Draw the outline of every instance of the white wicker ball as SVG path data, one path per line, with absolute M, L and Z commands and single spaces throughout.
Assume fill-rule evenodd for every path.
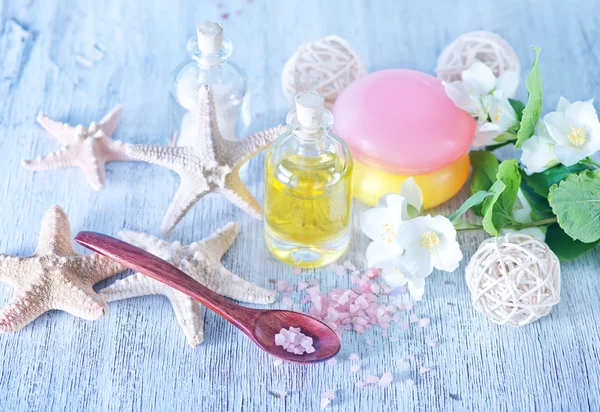
M 560 264 L 558 259 L 546 244 L 528 235 L 516 233 L 511 233 L 503 236 L 489 239 L 483 242 L 468 264 L 466 271 L 466 283 L 472 295 L 473 306 L 495 323 L 521 326 L 533 322 L 549 313 L 553 305 L 560 301 Z
M 293 103 L 297 93 L 301 91 L 314 90 L 318 92 L 324 97 L 326 107 L 331 107 L 341 91 L 351 83 L 366 73 L 365 64 L 357 53 L 345 39 L 335 35 L 330 35 L 303 43 L 290 59 L 285 63 L 282 74 L 282 86 L 285 94 Z
M 500 36 L 494 33 L 483 31 L 476 31 L 463 34 L 457 38 L 444 49 L 438 58 L 437 62 L 437 66 L 435 70 L 438 78 L 446 82 L 461 80 L 462 72 L 470 67 L 474 62 L 479 61 L 487 65 L 494 73 L 497 77 L 508 71 L 513 71 L 518 73 L 520 78 L 520 64 L 519 59 L 514 50 L 507 41 Z

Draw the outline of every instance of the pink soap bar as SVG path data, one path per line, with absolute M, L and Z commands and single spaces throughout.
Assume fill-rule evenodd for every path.
M 408 175 L 428 173 L 445 167 L 457 161 L 470 148 L 475 130 L 475 121 L 469 114 L 457 108 L 447 96 L 441 81 L 434 77 L 417 71 L 393 69 L 381 71 L 369 74 L 354 82 L 343 91 L 337 99 L 332 110 L 335 121 L 334 130 L 350 147 L 353 156 L 356 160 L 391 172 Z

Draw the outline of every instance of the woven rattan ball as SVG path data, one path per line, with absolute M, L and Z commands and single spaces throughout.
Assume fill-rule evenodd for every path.
M 503 236 L 489 239 L 483 242 L 468 264 L 466 271 L 466 283 L 472 295 L 473 306 L 495 323 L 520 326 L 533 322 L 549 313 L 553 305 L 560 301 L 560 267 L 559 260 L 546 244 L 528 235 L 516 233 L 511 233 Z
M 479 61 L 487 65 L 497 77 L 508 71 L 512 71 L 517 72 L 520 76 L 520 62 L 514 50 L 507 41 L 500 36 L 494 33 L 483 31 L 476 31 L 463 34 L 456 39 L 445 48 L 437 59 L 437 66 L 435 70 L 438 78 L 446 82 L 461 80 L 462 72 L 470 67 L 474 62 Z
M 331 107 L 341 91 L 351 83 L 366 73 L 365 64 L 357 53 L 345 39 L 335 35 L 330 35 L 303 43 L 287 62 L 284 66 L 282 74 L 282 87 L 289 100 L 293 102 L 297 93 L 301 91 L 314 90 L 318 92 L 324 97 L 326 107 Z

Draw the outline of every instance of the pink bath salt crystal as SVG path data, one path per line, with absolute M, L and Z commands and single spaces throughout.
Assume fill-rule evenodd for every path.
M 409 378 L 405 381 L 406 384 L 410 386 L 414 385 L 414 383 L 415 383 L 413 379 Z
M 275 335 L 275 344 L 282 347 L 287 351 L 298 355 L 302 355 L 305 353 L 309 354 L 315 352 L 313 345 L 313 339 L 301 332 L 300 328 L 291 327 L 287 330 L 282 328 L 279 333 Z
M 430 370 L 429 368 L 422 366 L 421 366 L 419 370 L 420 375 L 421 374 L 425 374 L 429 372 Z
M 374 384 L 379 382 L 379 378 L 378 377 L 373 375 L 370 375 L 366 377 L 365 382 L 367 384 Z
M 364 295 L 361 295 L 357 297 L 355 301 L 355 304 L 360 305 L 358 306 L 362 309 L 365 309 L 369 307 L 369 303 L 365 297 Z
M 383 338 L 384 337 L 387 337 L 388 335 L 388 333 L 385 329 L 382 333 Z
M 343 267 L 348 270 L 353 271 L 357 270 L 356 269 L 355 265 L 351 262 L 348 260 L 347 260 L 343 263 Z
M 398 342 L 399 340 L 399 338 L 397 337 L 391 337 L 389 338 L 390 342 Z
M 291 307 L 293 303 L 292 299 L 288 296 L 285 296 L 282 300 L 282 304 L 286 306 Z
M 279 366 L 283 364 L 283 361 L 280 359 L 275 359 L 274 362 L 274 366 Z
M 358 354 L 354 353 L 353 353 L 349 356 L 348 360 L 355 361 L 360 361 L 360 356 Z
M 393 376 L 391 372 L 385 372 L 380 379 L 378 383 L 381 386 L 387 386 L 391 384 L 393 380 Z
M 286 288 L 286 282 L 282 280 L 278 280 L 280 281 L 277 281 L 277 290 L 280 291 L 280 292 L 285 290 Z
M 367 386 L 365 385 L 367 384 L 363 381 L 358 380 L 358 381 L 355 382 L 355 387 L 360 388 Z
M 413 309 L 414 305 L 412 302 L 406 302 L 404 305 L 404 310 L 407 311 L 411 311 Z
M 352 274 L 350 278 L 351 282 L 354 283 L 358 283 L 358 282 L 360 278 L 358 275 Z
M 398 322 L 401 318 L 401 315 L 398 313 L 396 313 L 392 318 L 392 319 L 394 322 Z
M 429 326 L 430 320 L 429 318 L 423 318 L 419 320 L 419 326 L 423 328 L 427 328 Z
M 301 291 L 305 289 L 309 286 L 309 283 L 304 281 L 299 281 L 298 284 L 297 289 L 298 287 L 298 291 Z
M 320 294 L 320 288 L 318 285 L 314 285 L 306 289 L 306 293 L 311 296 L 315 296 Z M 310 285 L 310 282 L 309 283 Z
M 377 284 L 371 284 L 370 287 L 371 292 L 375 294 L 379 294 L 380 292 L 380 286 Z
M 388 295 L 393 291 L 393 288 L 390 287 L 386 285 L 384 285 L 383 288 L 383 292 Z
M 409 360 L 413 360 L 415 359 L 415 355 L 413 354 L 409 354 L 408 357 Z
M 428 346 L 432 348 L 435 348 L 436 346 L 436 341 L 434 340 L 428 340 L 427 343 Z
M 337 365 L 337 359 L 334 357 L 330 359 L 325 362 L 329 365 Z
M 331 401 L 331 400 L 325 397 L 324 396 L 321 400 L 320 404 L 320 408 L 323 409 L 327 408 L 330 405 Z
M 292 269 L 292 273 L 296 275 L 300 275 L 301 273 L 301 268 L 299 267 L 295 267 Z
M 360 370 L 361 368 L 361 366 L 359 365 L 352 365 L 350 369 L 352 373 L 354 373 Z
M 335 269 L 335 273 L 339 276 L 345 276 L 347 274 L 346 269 L 341 265 L 337 265 Z
M 420 318 L 414 314 L 410 316 L 410 321 L 411 323 L 415 323 L 420 321 Z
M 359 325 L 354 325 L 354 329 L 356 333 L 363 335 L 365 331 L 365 328 L 363 326 Z
M 376 268 L 369 268 L 366 273 L 366 276 L 371 279 L 376 277 L 379 275 L 380 271 L 380 269 Z
M 324 392 L 323 397 L 327 398 L 331 400 L 335 399 L 335 391 L 331 389 L 328 389 Z
M 396 306 L 397 306 L 399 310 L 405 310 L 405 307 L 403 303 L 397 303 Z
M 294 291 L 294 286 L 290 286 L 292 285 L 288 286 L 285 290 L 286 293 L 290 293 Z
M 282 391 L 278 393 L 279 398 L 285 398 L 287 396 L 287 392 L 286 391 Z
M 360 271 L 359 270 L 355 270 L 351 272 L 351 275 L 358 276 L 360 275 Z
M 373 343 L 372 339 L 368 338 L 366 338 L 366 344 L 369 345 L 373 345 Z
M 405 322 L 404 321 L 401 325 L 401 329 L 404 330 L 408 330 L 409 328 L 409 324 Z
M 356 293 L 351 290 L 347 290 L 338 298 L 337 302 L 341 305 L 343 305 L 349 302 L 351 298 L 353 299 L 357 296 Z
M 400 365 L 404 364 L 404 360 L 402 359 L 398 359 L 394 362 L 398 365 Z

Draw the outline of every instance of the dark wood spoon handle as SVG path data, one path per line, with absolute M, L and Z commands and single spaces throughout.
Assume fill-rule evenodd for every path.
M 251 337 L 255 320 L 260 316 L 261 311 L 243 307 L 214 292 L 192 278 L 173 265 L 142 249 L 104 234 L 83 231 L 75 235 L 75 241 L 87 248 L 111 259 L 129 268 L 151 277 L 193 298 L 206 306 L 238 327 Z

